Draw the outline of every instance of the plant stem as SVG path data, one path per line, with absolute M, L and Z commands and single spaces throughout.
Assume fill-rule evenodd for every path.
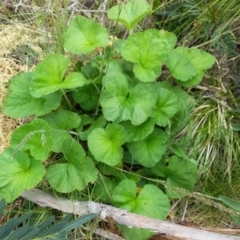
M 61 91 L 67 103 L 70 110 L 73 110 L 73 107 L 68 98 L 64 90 L 62 88 Z

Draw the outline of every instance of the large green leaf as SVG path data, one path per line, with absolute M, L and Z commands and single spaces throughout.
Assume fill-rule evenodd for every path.
M 147 137 L 147 136 L 153 132 L 155 124 L 154 119 L 153 121 L 150 117 L 149 119 L 145 121 L 145 122 L 141 124 L 136 126 L 131 123 L 130 121 L 126 121 L 121 123 L 124 127 L 127 133 L 127 137 L 126 142 L 138 141 L 142 140 Z
M 30 85 L 30 91 L 31 95 L 38 98 L 43 96 L 57 91 L 63 89 L 70 89 L 79 87 L 85 84 L 86 80 L 81 73 L 75 72 L 72 73 L 63 80 L 65 74 L 69 64 L 69 59 L 63 55 L 57 54 L 49 54 L 42 62 L 37 65 L 35 70 L 33 79 Z
M 8 148 L 1 153 L 0 156 L 0 199 L 5 198 L 6 202 L 11 202 L 21 195 L 24 190 L 33 188 L 41 181 L 45 173 L 45 170 L 41 162 L 34 159 L 30 157 L 24 152 L 15 150 L 11 148 Z
M 103 47 L 107 46 L 109 38 L 109 36 L 106 28 L 90 19 L 87 18 L 82 16 L 77 16 L 73 18 L 68 27 L 68 29 L 65 35 L 64 46 L 66 50 L 75 54 L 83 54 L 88 53 L 94 50 L 99 47 Z
M 158 219 L 163 220 L 167 217 L 170 205 L 168 198 L 159 188 L 153 185 L 149 184 L 145 185 L 141 190 L 139 194 L 137 194 L 137 186 L 135 182 L 127 179 L 120 182 L 113 192 L 112 196 L 114 204 L 118 207 L 122 208 L 128 211 L 138 214 Z
M 127 146 L 134 159 L 144 166 L 145 167 L 152 167 L 158 163 L 161 159 L 162 156 L 166 150 L 166 143 L 168 139 L 168 138 L 167 134 L 163 131 L 159 129 L 156 128 L 148 137 L 140 141 L 127 143 Z
M 59 107 L 61 99 L 61 93 L 58 92 L 47 95 L 41 98 L 35 98 L 30 94 L 29 87 L 31 83 L 33 77 L 33 73 L 29 72 L 27 73 L 19 73 L 16 77 L 11 78 L 10 83 L 7 94 L 4 100 L 2 109 L 4 114 L 12 118 L 22 118 L 27 117 L 33 115 L 40 116 L 46 114 Z
M 80 125 L 81 121 L 81 120 L 80 116 L 76 113 L 66 110 L 59 110 L 59 111 L 51 113 L 41 118 L 43 119 L 52 127 L 52 131 L 53 145 L 52 150 L 55 152 L 61 152 L 64 147 L 64 141 L 68 139 L 69 141 L 72 138 L 69 132 L 69 130 L 76 128 Z
M 82 191 L 89 183 L 93 183 L 97 180 L 97 176 L 98 172 L 94 165 L 94 164 L 90 158 L 86 157 L 85 152 L 81 145 L 77 141 L 72 138 L 70 141 L 70 139 L 65 141 L 64 144 L 63 154 L 65 159 L 69 162 L 65 163 L 61 163 L 52 165 L 47 169 L 47 173 L 46 175 L 49 182 L 51 186 L 55 189 L 60 192 L 67 193 L 76 190 Z
M 155 97 L 156 92 L 151 85 L 143 83 L 139 83 L 134 87 L 128 89 L 128 82 L 126 78 L 123 74 L 115 72 L 116 73 L 108 74 L 108 76 L 104 82 L 105 90 L 101 93 L 100 98 L 100 103 L 102 107 L 103 113 L 105 117 L 108 121 L 119 122 L 129 120 L 135 125 L 139 125 L 147 120 L 150 115 L 152 114 L 153 108 L 156 102 Z
M 161 87 L 160 85 L 156 85 L 157 87 L 157 102 L 154 111 L 153 115 L 152 115 L 155 120 L 157 125 L 160 126 L 164 127 L 168 125 L 170 118 L 171 118 L 176 114 L 179 109 L 178 99 L 176 95 L 173 92 Z
M 24 151 L 29 149 L 31 154 L 35 159 L 39 160 L 43 160 L 42 161 L 47 159 L 52 148 L 53 143 L 52 140 L 52 132 L 50 126 L 44 120 L 38 119 L 36 119 L 31 122 L 21 126 L 15 130 L 12 134 L 11 139 L 11 146 L 16 149 L 19 149 Z
M 127 60 L 136 64 L 134 67 L 134 73 L 139 80 L 145 82 L 150 82 L 154 81 L 160 75 L 161 69 L 161 65 L 167 58 L 176 43 L 176 36 L 172 33 L 162 30 L 161 31 L 150 29 L 143 32 L 132 34 L 122 45 L 121 51 L 121 55 Z
M 178 80 L 183 81 L 187 81 L 193 77 L 196 76 L 197 72 L 196 68 L 195 68 L 190 59 L 189 59 L 184 55 L 179 52 L 175 49 L 170 53 L 170 54 L 165 63 L 166 63 L 167 68 L 169 69 L 173 77 Z
M 126 139 L 126 133 L 124 127 L 118 124 L 111 124 L 106 127 L 106 129 L 101 128 L 97 128 L 92 131 L 89 135 L 88 138 L 88 145 L 91 152 L 97 161 L 106 163 L 107 164 L 112 166 L 116 165 L 122 160 L 123 154 L 123 150 L 122 145 L 125 143 Z
M 108 18 L 112 20 L 115 20 L 121 23 L 129 29 L 131 30 L 146 16 L 151 12 L 152 8 L 145 0 L 140 0 L 136 1 L 134 0 L 130 0 L 126 3 L 128 4 L 121 5 L 117 5 L 108 10 Z
M 161 161 L 152 169 L 153 173 L 159 176 L 163 177 L 167 177 L 167 193 L 169 197 L 174 198 L 178 198 L 183 196 L 185 195 L 178 190 L 173 188 L 181 188 L 185 189 L 189 191 L 192 191 L 197 178 L 197 165 L 195 161 L 190 159 L 182 158 L 177 156 L 173 156 L 169 158 Z

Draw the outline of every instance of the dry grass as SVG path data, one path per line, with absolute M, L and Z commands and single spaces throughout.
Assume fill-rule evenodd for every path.
M 22 61 L 22 62 L 12 54 L 19 45 L 24 45 L 28 44 L 37 51 L 40 53 L 41 49 L 38 44 L 41 39 L 37 30 L 37 29 L 29 25 L 18 23 L 13 23 L 10 25 L 0 25 L 0 36 L 1 40 L 0 45 L 0 108 L 1 108 L 3 100 L 7 92 L 8 81 L 14 76 L 18 73 L 22 71 L 27 71 L 31 70 L 26 62 Z M 11 134 L 14 129 L 21 123 L 19 119 L 14 120 L 4 116 L 2 112 L 0 112 L 0 152 L 4 150 L 8 146 Z

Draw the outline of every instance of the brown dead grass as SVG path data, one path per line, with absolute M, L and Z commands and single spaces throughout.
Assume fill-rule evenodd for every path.
M 24 24 L 17 23 L 13 23 L 10 25 L 0 25 L 0 78 L 0 110 L 2 107 L 2 103 L 4 98 L 7 93 L 7 88 L 9 80 L 18 73 L 22 71 L 28 71 L 30 70 L 26 64 L 22 64 L 18 62 L 11 56 L 11 52 L 18 46 L 22 44 L 27 44 L 29 45 L 38 51 L 41 51 L 41 48 L 37 46 L 40 40 L 40 35 L 34 27 Z M 7 117 L 0 111 L 0 153 L 8 146 L 10 138 L 12 132 L 20 123 L 20 119 L 11 119 Z

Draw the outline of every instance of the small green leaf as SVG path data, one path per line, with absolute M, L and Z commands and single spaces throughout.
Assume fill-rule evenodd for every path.
M 155 123 L 150 117 L 148 120 L 141 124 L 136 126 L 131 124 L 131 122 L 129 121 L 122 122 L 121 125 L 123 125 L 127 133 L 127 137 L 126 142 L 138 141 L 142 140 L 148 136 L 148 135 L 152 133 L 154 129 Z
M 119 122 L 129 120 L 135 125 L 139 125 L 147 120 L 150 115 L 152 114 L 153 108 L 156 102 L 154 95 L 157 94 L 150 84 L 139 83 L 134 87 L 128 90 L 128 82 L 126 78 L 123 74 L 117 72 L 110 75 L 105 79 L 104 84 L 106 89 L 101 93 L 100 98 L 100 104 L 101 104 L 104 116 L 108 121 Z
M 97 161 L 106 163 L 107 164 L 112 166 L 116 165 L 122 160 L 123 154 L 123 149 L 121 145 L 125 144 L 126 138 L 126 134 L 125 130 L 122 125 L 116 124 L 111 124 L 106 127 L 106 129 L 101 128 L 97 128 L 95 129 L 89 134 L 88 139 L 88 146 L 91 152 Z
M 76 54 L 85 54 L 90 52 L 94 50 L 99 47 L 103 47 L 107 46 L 109 38 L 109 36 L 106 28 L 90 19 L 87 18 L 82 16 L 77 16 L 73 18 L 68 27 L 68 29 L 65 35 L 64 46 L 65 50 Z
M 154 112 L 152 116 L 155 120 L 157 125 L 163 127 L 167 126 L 169 122 L 170 119 L 176 114 L 179 109 L 178 99 L 176 95 L 173 92 L 161 87 L 162 86 L 156 85 L 157 87 L 157 102 L 155 107 Z
M 179 190 L 173 189 L 176 188 L 181 188 L 185 189 L 189 191 L 192 191 L 197 178 L 197 165 L 195 161 L 189 159 L 183 158 L 177 156 L 173 156 L 165 160 L 160 161 L 152 170 L 152 172 L 158 176 L 165 177 L 167 177 L 167 193 L 169 197 L 174 198 L 180 198 L 184 196 Z
M 145 216 L 163 220 L 167 217 L 170 205 L 168 198 L 159 188 L 153 185 L 149 184 L 145 185 L 137 197 L 137 186 L 133 181 L 129 180 L 122 180 L 119 184 L 115 189 L 112 196 L 115 205 L 128 211 L 139 214 Z
M 31 155 L 36 159 L 38 160 L 42 160 L 42 161 L 47 159 L 49 154 L 52 149 L 53 142 L 52 141 L 52 134 L 50 126 L 44 120 L 38 119 L 36 119 L 31 122 L 21 126 L 15 130 L 12 134 L 11 139 L 11 147 L 25 151 L 26 150 L 30 150 Z
M 168 139 L 168 138 L 167 134 L 163 131 L 155 128 L 155 130 L 146 138 L 140 141 L 127 143 L 127 146 L 134 159 L 144 166 L 145 167 L 152 167 L 158 163 L 161 159 L 162 156 L 166 150 L 166 143 Z
M 59 107 L 61 99 L 61 93 L 57 92 L 40 98 L 35 98 L 30 94 L 29 87 L 31 83 L 33 77 L 33 73 L 29 72 L 27 73 L 19 73 L 16 77 L 11 78 L 10 83 L 7 94 L 4 100 L 3 105 L 3 113 L 8 116 L 12 118 L 22 118 L 27 117 L 33 115 L 40 116 L 46 114 Z
M 34 159 L 30 157 L 25 153 L 20 151 L 16 151 L 11 148 L 4 150 L 0 155 L 0 199 L 5 198 L 6 202 L 11 202 L 21 195 L 24 190 L 30 189 L 36 186 L 42 179 L 45 174 L 45 170 L 41 162 Z
M 129 61 L 137 64 L 134 68 L 134 72 L 136 76 L 140 81 L 145 82 L 153 82 L 160 75 L 161 71 L 161 65 L 167 58 L 176 43 L 176 36 L 172 33 L 161 30 L 160 31 L 156 30 L 150 29 L 143 32 L 139 33 L 132 34 L 122 45 L 121 54 L 125 59 Z
M 173 77 L 178 80 L 183 81 L 187 81 L 191 78 L 195 76 L 197 74 L 197 70 L 196 69 L 189 59 L 184 55 L 178 52 L 177 49 L 174 49 L 170 54 L 165 63 L 167 67 L 170 71 Z
M 75 91 L 72 94 L 74 101 L 78 103 L 81 107 L 83 109 L 87 111 L 94 110 L 96 109 L 99 101 L 99 92 L 97 88 L 92 84 L 88 84 L 90 85 L 81 86 L 83 87 L 79 88 Z
M 60 192 L 67 193 L 76 190 L 82 191 L 89 183 L 94 183 L 97 179 L 97 175 L 98 173 L 91 159 L 85 156 L 84 150 L 78 142 L 72 138 L 71 140 L 66 140 L 64 143 L 64 149 L 62 150 L 64 157 L 68 162 L 64 163 L 55 164 L 51 166 L 47 169 L 47 173 L 46 175 L 49 182 L 51 186 L 55 189 Z
M 221 195 L 219 196 L 219 200 L 225 204 L 229 207 L 239 212 L 240 212 L 240 202 L 232 199 L 228 197 Z
M 51 113 L 41 118 L 44 120 L 49 124 L 52 129 L 52 138 L 54 139 L 53 144 L 52 150 L 55 152 L 61 152 L 64 147 L 63 142 L 64 144 L 64 141 L 68 139 L 68 140 L 72 138 L 69 132 L 69 130 L 77 128 L 80 124 L 81 120 L 80 116 L 76 113 L 66 110 L 59 110 L 59 111 Z
M 115 20 L 121 23 L 125 26 L 130 30 L 131 30 L 146 16 L 151 12 L 152 8 L 145 0 L 140 0 L 136 1 L 132 0 L 128 0 L 127 4 L 121 5 L 117 5 L 108 10 L 108 18 L 112 20 Z
M 48 94 L 55 92 L 62 89 L 70 89 L 79 87 L 84 85 L 86 81 L 81 73 L 72 73 L 66 78 L 64 82 L 63 79 L 69 64 L 69 59 L 63 55 L 57 54 L 49 54 L 43 61 L 37 65 L 35 70 L 33 79 L 30 85 L 30 91 L 31 95 L 37 98 L 41 97 Z

